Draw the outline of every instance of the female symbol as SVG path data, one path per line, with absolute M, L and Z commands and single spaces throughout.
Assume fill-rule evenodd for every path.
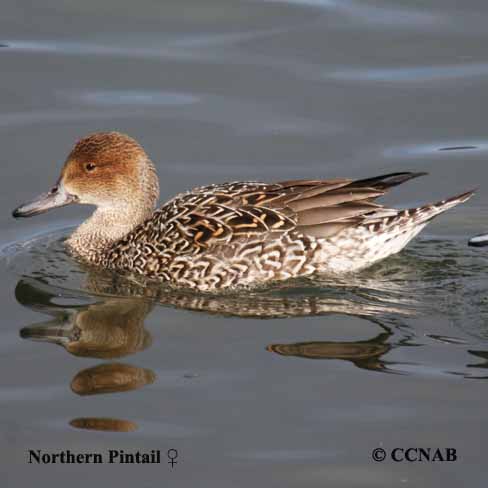
M 167 452 L 167 456 L 169 460 L 167 464 L 171 464 L 172 469 L 174 466 L 178 461 L 176 461 L 176 459 L 178 456 L 178 451 L 175 449 L 169 449 Z

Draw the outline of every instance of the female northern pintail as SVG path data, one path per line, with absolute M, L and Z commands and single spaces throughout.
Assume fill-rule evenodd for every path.
M 425 173 L 394 173 L 365 179 L 295 180 L 276 183 L 240 182 L 217 184 L 198 188 L 178 195 L 158 209 L 154 211 L 159 195 L 159 185 L 155 167 L 141 146 L 129 136 L 116 132 L 92 134 L 80 140 L 69 154 L 57 183 L 49 192 L 15 210 L 14 217 L 26 217 L 72 203 L 96 205 L 96 209 L 89 219 L 82 223 L 66 241 L 67 248 L 76 257 L 88 263 L 105 268 L 134 272 L 175 285 L 205 290 L 213 290 L 318 274 L 340 274 L 358 270 L 400 251 L 433 217 L 471 197 L 471 191 L 440 202 L 411 209 L 397 210 L 381 206 L 374 201 L 393 187 Z

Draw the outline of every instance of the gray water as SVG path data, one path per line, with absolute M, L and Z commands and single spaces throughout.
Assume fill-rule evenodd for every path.
M 2 486 L 200 486 L 361 487 L 485 485 L 486 385 L 488 361 L 488 253 L 467 247 L 467 238 L 488 229 L 487 152 L 485 93 L 488 80 L 488 5 L 483 1 L 428 0 L 424 2 L 328 0 L 222 1 L 6 1 L 2 3 L 0 22 L 0 137 L 2 176 L 0 181 L 1 277 L 0 375 Z M 91 212 L 89 208 L 65 208 L 32 220 L 14 221 L 9 212 L 19 203 L 51 187 L 73 142 L 88 132 L 113 129 L 129 133 L 141 142 L 158 167 L 163 200 L 195 185 L 241 179 L 276 181 L 295 178 L 362 177 L 403 170 L 426 171 L 431 174 L 394 190 L 385 202 L 409 207 L 479 186 L 474 199 L 436 219 L 407 250 L 347 280 L 300 282 L 234 296 L 200 296 L 159 289 L 149 284 L 85 270 L 64 253 L 62 238 Z M 28 450 L 102 452 L 108 449 L 161 449 L 161 465 L 29 465 Z M 376 448 L 457 448 L 456 462 L 374 462 L 370 454 Z M 178 450 L 177 466 L 167 465 L 167 449 Z

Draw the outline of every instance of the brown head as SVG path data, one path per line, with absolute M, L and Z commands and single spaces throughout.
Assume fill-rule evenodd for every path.
M 73 148 L 64 165 L 57 183 L 49 192 L 41 195 L 33 201 L 18 207 L 13 213 L 13 217 L 27 217 L 39 214 L 51 209 L 72 203 L 89 204 L 97 206 L 101 210 L 119 211 L 122 220 L 126 212 L 147 216 L 153 210 L 159 196 L 159 186 L 155 168 L 141 146 L 133 138 L 118 132 L 102 132 L 92 134 L 80 140 Z

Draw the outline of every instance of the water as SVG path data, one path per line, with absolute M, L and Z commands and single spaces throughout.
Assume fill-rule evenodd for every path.
M 0 400 L 2 411 L 0 478 L 3 486 L 95 485 L 194 486 L 196 478 L 211 486 L 447 486 L 484 486 L 482 445 L 488 357 L 488 304 L 486 299 L 488 262 L 486 250 L 466 247 L 468 237 L 487 231 L 488 219 L 486 112 L 482 105 L 488 73 L 485 2 L 430 1 L 426 2 L 297 0 L 293 1 L 68 2 L 52 1 L 41 4 L 7 1 L 2 5 L 0 51 L 2 66 L 0 132 L 3 176 L 0 183 L 1 352 Z M 472 200 L 436 219 L 406 251 L 355 276 L 339 281 L 302 281 L 244 294 L 204 297 L 162 289 L 138 279 L 88 272 L 65 255 L 60 239 L 91 210 L 74 206 L 18 223 L 9 216 L 14 206 L 51 187 L 73 142 L 88 132 L 111 129 L 124 131 L 139 139 L 157 165 L 163 199 L 192 186 L 237 179 L 282 180 L 295 178 L 362 177 L 400 170 L 428 171 L 430 175 L 395 189 L 385 202 L 405 206 L 436 200 L 478 186 L 480 190 Z M 160 465 L 40 466 L 27 463 L 27 449 L 104 452 L 108 449 L 161 449 L 164 460 Z M 375 463 L 370 452 L 378 447 L 456 447 L 459 460 L 451 463 Z M 173 469 L 165 463 L 167 449 L 178 449 L 178 463 Z

